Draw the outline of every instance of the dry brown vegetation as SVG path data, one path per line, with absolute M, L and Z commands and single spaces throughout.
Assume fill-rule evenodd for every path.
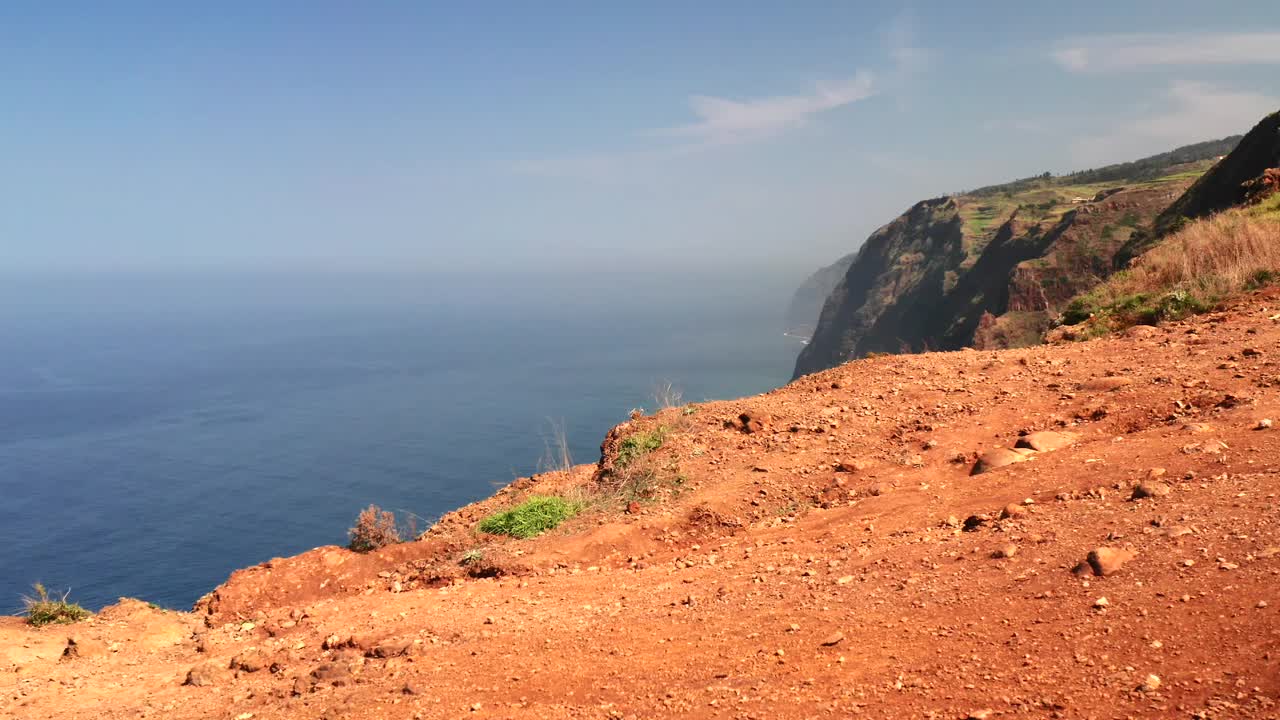
M 1090 319 L 1099 331 L 1178 318 L 1205 310 L 1240 293 L 1270 283 L 1280 275 L 1280 218 L 1270 211 L 1231 210 L 1188 225 L 1136 259 L 1130 268 L 1114 275 L 1091 291 L 1076 298 L 1064 314 L 1063 323 L 1076 324 Z
M 350 541 L 348 547 L 353 551 L 366 552 L 402 541 L 394 514 L 389 511 L 382 511 L 377 505 L 371 505 L 360 513 L 355 524 L 349 531 Z

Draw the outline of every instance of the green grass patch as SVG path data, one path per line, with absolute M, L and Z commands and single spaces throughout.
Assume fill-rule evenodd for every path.
M 624 469 L 629 465 L 640 458 L 660 448 L 665 442 L 669 429 L 665 426 L 659 426 L 651 430 L 638 432 L 628 437 L 621 442 L 614 464 L 618 469 Z
M 44 586 L 39 582 L 33 585 L 35 597 L 23 597 L 24 610 L 28 623 L 36 627 L 52 624 L 69 624 L 83 620 L 91 616 L 90 612 L 79 605 L 67 601 L 69 591 L 60 597 L 51 597 Z
M 480 522 L 477 528 L 482 532 L 524 539 L 531 538 L 556 527 L 578 513 L 582 508 L 580 503 L 571 502 L 561 497 L 553 496 L 535 496 L 508 510 L 491 515 Z

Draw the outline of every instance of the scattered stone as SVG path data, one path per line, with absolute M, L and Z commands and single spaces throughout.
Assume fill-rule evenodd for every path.
M 327 681 L 331 682 L 345 680 L 350 674 L 350 669 L 344 664 L 331 662 L 329 663 L 323 663 L 319 665 L 311 671 L 310 676 L 314 679 L 320 681 Z
M 1096 576 L 1108 576 L 1117 572 L 1129 561 L 1135 557 L 1135 553 L 1129 550 L 1102 546 L 1089 551 L 1086 561 L 1089 567 Z
M 413 645 L 413 640 L 410 638 L 391 638 L 379 642 L 369 649 L 366 653 L 367 657 L 378 658 L 386 658 L 397 657 L 406 654 Z
M 1154 692 L 1158 690 L 1162 683 L 1161 679 L 1155 674 L 1148 674 L 1139 686 L 1138 689 L 1143 692 Z
M 1013 544 L 1008 544 L 999 548 L 992 553 L 992 557 L 998 559 L 1005 559 L 1014 557 L 1018 551 L 1018 547 Z
M 1114 391 L 1125 387 L 1133 383 L 1133 379 L 1126 377 L 1112 376 L 1114 377 L 1102 377 L 1087 381 L 1081 384 L 1080 389 L 1086 391 Z
M 823 646 L 833 646 L 841 642 L 845 638 L 842 632 L 837 631 L 825 637 L 820 644 Z
M 103 641 L 89 638 L 81 635 L 75 635 L 68 637 L 66 646 L 61 657 L 68 659 L 96 657 L 106 654 L 108 647 Z
M 231 661 L 230 668 L 241 672 L 252 673 L 260 671 L 266 664 L 264 658 L 257 652 L 250 651 L 235 656 Z
M 861 460 L 855 460 L 853 461 L 841 461 L 836 463 L 834 468 L 836 472 L 847 473 L 858 473 L 865 472 L 871 465 L 869 462 Z
M 1145 480 L 1135 485 L 1132 491 L 1131 500 L 1137 500 L 1147 498 L 1165 497 L 1171 493 L 1171 487 L 1167 484 L 1151 480 Z
M 1016 519 L 1024 516 L 1028 513 L 1024 506 L 1014 503 L 1010 503 L 1003 508 L 1000 514 L 1001 519 Z
M 1021 449 L 996 448 L 998 449 L 989 450 L 981 454 L 972 469 L 970 475 L 981 474 L 995 469 L 1027 460 L 1033 451 Z
M 224 668 L 214 661 L 207 661 L 189 669 L 183 683 L 184 686 L 203 687 L 216 685 L 218 681 L 224 678 L 226 673 Z
M 1055 431 L 1040 431 L 1031 433 L 1018 439 L 1014 448 L 1023 448 L 1041 452 L 1051 451 L 1068 447 L 1076 443 L 1079 436 L 1075 433 Z

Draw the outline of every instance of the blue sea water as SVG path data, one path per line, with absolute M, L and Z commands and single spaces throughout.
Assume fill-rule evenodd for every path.
M 95 609 L 124 595 L 184 609 L 238 568 L 326 544 L 341 543 L 358 510 L 371 503 L 428 519 L 493 493 L 494 488 L 537 470 L 551 418 L 564 423 L 576 462 L 595 462 L 602 436 L 634 407 L 652 407 L 653 386 L 669 380 L 691 401 L 755 394 L 786 383 L 799 344 L 780 335 L 791 280 L 685 275 L 533 278 L 413 275 L 285 275 L 166 276 L 118 275 L 9 278 L 0 289 L 0 545 L 0 612 L 19 610 L 21 596 L 37 580 Z

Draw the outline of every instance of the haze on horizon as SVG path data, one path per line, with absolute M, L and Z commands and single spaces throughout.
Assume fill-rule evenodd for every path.
M 741 267 L 804 273 L 855 249 L 866 235 L 918 199 L 1023 176 L 1101 166 L 1247 130 L 1260 116 L 1280 108 L 1280 5 L 1258 0 L 1223 5 L 1183 2 L 1031 4 L 819 3 L 748 10 L 736 3 L 546 4 L 354 6 L 233 2 L 201 7 L 156 2 L 13 4 L 0 8 L 0 234 L 2 265 L 9 271 L 238 269 L 495 270 L 514 272 Z

